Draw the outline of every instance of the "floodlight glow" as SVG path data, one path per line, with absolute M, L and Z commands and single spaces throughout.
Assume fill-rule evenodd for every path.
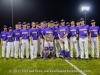
M 87 6 L 82 6 L 81 10 L 84 11 L 89 11 L 89 7 Z

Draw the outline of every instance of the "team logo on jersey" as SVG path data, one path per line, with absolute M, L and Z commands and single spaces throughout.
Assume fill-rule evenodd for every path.
M 22 34 L 28 34 L 28 32 L 22 32 Z
M 7 35 L 3 35 L 1 36 L 5 36 Z
M 16 35 L 19 35 L 21 33 L 16 33 Z
M 8 36 L 6 37 L 10 37 L 12 36 Z

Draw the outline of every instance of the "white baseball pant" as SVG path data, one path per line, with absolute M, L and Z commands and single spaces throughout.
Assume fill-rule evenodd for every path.
M 70 55 L 73 59 L 73 45 L 74 45 L 76 52 L 76 58 L 79 56 L 77 43 L 74 41 L 76 41 L 76 37 L 70 37 Z
M 99 43 L 98 37 L 91 37 L 91 55 L 94 59 L 94 48 L 96 51 L 96 58 L 99 58 L 99 45 L 98 47 Z
M 56 57 L 59 57 L 60 50 L 61 48 L 60 47 L 60 43 L 59 39 L 55 39 L 54 41 L 56 53 Z
M 33 45 L 31 45 L 31 59 L 33 59 L 37 57 L 38 47 L 38 40 L 31 40 L 33 41 Z
M 88 59 L 88 37 L 79 37 L 79 42 L 81 53 L 80 57 L 83 59 L 84 57 L 84 49 L 85 51 L 85 58 Z
M 9 57 L 11 51 L 11 57 L 15 56 L 14 55 L 14 48 L 13 47 L 14 43 L 13 42 L 9 42 L 8 41 L 7 46 L 6 58 L 10 58 Z
M 40 46 L 40 57 L 43 57 L 43 53 L 44 47 L 44 39 L 42 37 L 41 40 L 42 44 Z
M 66 38 L 63 39 L 64 43 L 64 44 L 60 42 L 61 51 L 62 50 L 69 51 L 68 44 L 68 39 Z M 64 47 L 63 48 L 63 46 L 64 46 Z
M 29 40 L 27 39 L 22 39 L 21 52 L 21 57 L 23 60 L 24 56 L 24 50 L 26 50 L 26 57 L 28 60 L 29 56 L 29 50 L 28 52 L 29 46 Z
M 14 51 L 15 49 L 14 56 L 16 58 L 18 58 L 20 51 L 20 49 L 18 48 L 20 48 L 19 45 L 20 45 L 19 42 L 20 41 L 14 41 Z
M 6 56 L 5 55 L 5 50 L 7 49 L 6 42 L 7 41 L 2 41 L 2 57 Z

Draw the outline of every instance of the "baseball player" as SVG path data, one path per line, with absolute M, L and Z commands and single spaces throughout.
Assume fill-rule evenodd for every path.
M 13 31 L 14 43 L 14 51 L 15 49 L 14 55 L 15 59 L 18 58 L 18 55 L 20 59 L 20 48 L 19 50 L 20 46 L 19 47 L 20 43 L 20 32 L 19 25 L 17 23 L 15 26 L 16 29 Z
M 61 26 L 59 28 L 58 35 L 60 42 L 60 44 L 62 52 L 62 58 L 64 59 L 66 57 L 70 58 L 70 55 L 68 47 L 68 41 L 67 36 L 69 32 L 68 27 L 65 26 L 65 20 L 63 18 L 61 21 Z
M 36 25 L 33 23 L 32 22 L 32 27 L 29 32 L 30 39 L 31 47 L 31 59 L 34 60 L 37 58 L 38 45 L 38 38 L 39 34 L 38 29 L 35 28 Z
M 2 48 L 2 57 L 3 59 L 5 55 L 6 45 L 6 41 L 7 37 L 6 39 L 7 29 L 7 25 L 4 25 L 3 27 L 4 31 L 2 31 L 0 36 L 1 40 Z
M 41 24 L 41 28 L 39 28 L 39 34 L 40 34 L 39 38 L 40 50 L 40 56 L 42 59 L 43 55 L 44 46 L 44 42 L 43 33 L 45 28 L 43 27 L 45 27 L 44 22 L 39 23 Z
M 79 53 L 78 57 L 79 57 L 81 53 L 80 54 L 81 51 L 80 50 L 79 41 L 79 37 L 77 37 L 77 39 L 78 43 L 77 41 L 78 46 L 77 44 L 78 48 L 78 55 Z M 80 27 L 80 21 L 78 19 L 76 22 L 76 26 L 77 28 Z
M 21 51 L 21 59 L 24 59 L 24 48 L 26 51 L 26 57 L 28 60 L 29 56 L 29 50 L 28 52 L 29 46 L 29 32 L 26 27 L 27 27 L 27 26 L 26 22 L 23 22 L 23 29 L 20 30 L 20 39 Z
M 96 23 L 94 19 L 92 20 L 91 21 L 92 26 L 89 28 L 90 35 L 91 45 L 91 57 L 94 58 L 94 48 L 96 51 L 96 58 L 99 58 L 99 45 L 98 47 L 99 43 L 98 36 L 100 34 L 99 31 L 99 27 L 95 25 Z
M 30 23 L 27 23 L 27 29 L 29 32 L 30 28 Z
M 78 29 L 79 39 L 80 50 L 81 50 L 80 60 L 84 59 L 84 51 L 85 53 L 85 58 L 87 62 L 88 60 L 88 40 L 89 26 L 87 25 L 85 25 L 84 21 L 85 23 L 84 18 L 81 18 L 80 21 L 81 21 L 81 25 Z
M 48 28 L 45 29 L 43 33 L 43 36 L 45 40 L 44 43 L 44 58 L 42 59 L 46 59 L 47 57 L 47 53 L 49 49 L 50 51 L 50 56 L 52 60 L 54 55 L 53 53 L 54 51 L 53 41 L 54 39 L 54 32 L 51 27 L 51 23 L 49 21 L 48 23 Z
M 77 27 L 75 25 L 75 21 L 73 20 L 71 20 L 71 27 L 69 28 L 70 38 L 70 57 L 73 58 L 73 45 L 74 45 L 76 52 L 76 57 L 77 59 L 79 55 L 78 51 L 77 40 L 78 37 L 77 32 Z
M 8 60 L 10 53 L 11 51 L 11 57 L 12 59 L 14 55 L 14 51 L 13 44 L 14 46 L 13 39 L 14 41 L 12 34 L 13 34 L 12 31 L 12 27 L 9 27 L 9 33 L 8 31 L 6 36 L 7 36 L 6 44 L 7 42 L 7 46 L 6 59 Z
M 22 29 L 22 25 L 21 22 L 18 22 L 19 29 Z
M 58 35 L 59 25 L 58 21 L 55 22 L 54 33 L 54 37 L 55 35 L 54 41 L 56 52 L 56 57 L 59 58 L 60 48 L 60 43 Z
M 20 30 L 22 29 L 22 25 L 21 22 L 18 22 L 19 31 Z M 19 58 L 21 58 L 21 45 L 19 45 Z
M 38 30 L 39 26 L 39 22 L 36 22 L 36 27 Z

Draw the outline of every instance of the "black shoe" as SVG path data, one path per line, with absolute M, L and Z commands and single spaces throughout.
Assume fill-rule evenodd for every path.
M 80 60 L 83 60 L 81 57 Z
M 10 58 L 13 59 L 13 57 Z
M 85 60 L 88 61 L 88 58 Z
M 8 58 L 5 59 L 8 60 Z

